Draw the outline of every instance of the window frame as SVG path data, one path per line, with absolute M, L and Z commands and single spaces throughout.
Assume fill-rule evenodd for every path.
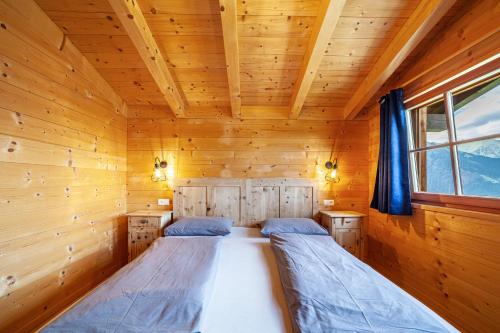
M 492 68 L 491 63 L 484 66 L 476 67 L 463 72 L 464 75 L 447 80 L 435 86 L 405 100 L 405 112 L 408 142 L 409 164 L 410 168 L 412 196 L 412 200 L 457 206 L 475 206 L 494 209 L 500 208 L 500 198 L 482 196 L 464 195 L 460 175 L 460 170 L 458 152 L 458 145 L 467 143 L 500 138 L 500 133 L 482 136 L 461 140 L 457 140 L 455 123 L 453 115 L 453 94 L 482 83 L 486 81 L 500 77 L 500 68 L 496 66 Z M 417 152 L 428 151 L 440 148 L 449 148 L 452 173 L 455 194 L 447 194 L 424 191 L 420 191 L 420 181 L 416 165 L 417 162 L 415 156 Z M 413 126 L 411 113 L 426 105 L 427 105 L 443 99 L 448 133 L 448 141 L 444 143 L 419 148 L 415 146 L 415 141 L 413 135 Z M 425 100 L 421 99 L 425 96 Z

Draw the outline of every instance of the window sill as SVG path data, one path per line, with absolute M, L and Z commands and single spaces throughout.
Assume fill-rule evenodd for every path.
M 460 196 L 441 194 L 416 192 L 412 194 L 412 206 L 415 207 L 429 209 L 433 207 L 434 211 L 436 208 L 443 209 L 464 211 L 481 212 L 494 215 L 500 215 L 500 199 L 496 198 L 491 198 L 468 196 Z

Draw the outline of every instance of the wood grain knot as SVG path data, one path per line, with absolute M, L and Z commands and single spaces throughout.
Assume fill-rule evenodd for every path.
M 7 285 L 9 286 L 13 286 L 11 285 L 15 284 L 16 280 L 15 279 L 12 275 L 10 275 L 6 277 Z

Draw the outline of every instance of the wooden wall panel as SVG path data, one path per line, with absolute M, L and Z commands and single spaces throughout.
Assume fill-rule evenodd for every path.
M 369 264 L 438 313 L 463 332 L 497 332 L 500 326 L 499 310 L 500 306 L 500 261 L 498 255 L 500 247 L 500 216 L 495 214 L 425 205 L 414 206 L 412 217 L 391 216 L 370 209 L 366 234 Z M 465 3 L 452 20 L 446 19 L 447 28 L 419 46 L 412 58 L 400 67 L 399 71 L 384 88 L 385 92 L 389 89 L 411 81 L 407 91 L 420 91 L 483 60 L 485 46 L 493 54 L 498 52 L 498 44 L 493 41 L 485 45 L 482 41 L 492 34 L 493 23 L 490 16 L 499 6 L 494 1 L 484 0 Z M 371 199 L 376 172 L 379 146 L 379 116 L 378 107 L 374 107 L 369 115 L 369 191 Z M 471 26 L 469 20 L 483 28 L 471 32 L 467 29 Z M 449 50 L 456 52 L 456 57 L 450 58 Z M 414 68 L 420 68 L 425 72 L 414 72 Z M 431 72 L 427 70 L 429 66 L 434 66 Z M 464 46 L 457 52 L 457 45 Z M 407 75 L 413 71 L 413 78 Z
M 207 213 L 208 216 L 225 217 L 231 218 L 235 221 L 240 221 L 241 201 L 241 196 L 242 196 L 240 187 L 232 186 L 216 186 L 211 188 L 211 190 L 208 194 L 209 204 L 209 210 Z
M 171 117 L 168 112 L 152 112 L 141 107 L 130 107 L 128 129 L 128 210 L 158 208 L 155 195 L 172 196 L 172 184 L 164 183 L 154 183 L 150 179 L 155 156 L 164 157 L 169 163 L 169 172 L 173 178 L 221 177 L 230 178 L 274 178 L 279 177 L 316 179 L 319 185 L 320 198 L 331 198 L 336 200 L 336 208 L 358 210 L 367 214 L 367 189 L 368 153 L 367 142 L 368 122 L 363 120 L 350 121 L 298 120 L 273 120 L 269 119 L 249 120 L 232 119 L 226 116 L 215 118 L 176 119 Z M 330 157 L 332 148 L 339 161 L 339 174 L 342 182 L 335 184 L 329 184 L 324 181 L 325 169 L 324 164 Z
M 279 217 L 279 204 L 280 188 L 277 186 L 254 186 L 251 190 L 251 197 L 250 208 L 248 212 L 247 212 L 250 222 L 254 223 L 258 223 L 265 220 L 266 218 Z
M 284 193 L 280 195 L 280 217 L 308 217 L 313 216 L 313 188 L 311 187 L 285 186 L 284 189 Z
M 76 49 L 68 38 L 60 49 L 63 34 L 32 1 L 0 1 L 0 57 L 1 61 L 0 92 L 0 306 L 0 332 L 28 332 L 39 326 L 118 269 L 126 261 L 126 221 L 122 216 L 126 210 L 126 159 L 127 153 L 126 108 L 122 101 Z
M 498 310 L 500 306 L 500 289 L 495 287 L 500 285 L 500 262 L 497 257 L 500 246 L 500 215 L 423 205 L 414 208 L 412 217 L 391 216 L 369 209 L 369 220 L 366 230 L 366 239 L 368 250 L 367 260 L 370 265 L 431 308 L 463 332 L 495 332 L 500 325 Z M 369 121 L 369 160 L 369 192 L 371 197 L 373 192 L 378 158 L 379 140 L 379 117 L 375 111 Z
M 207 214 L 208 201 L 207 200 L 207 187 L 203 186 L 184 186 L 180 187 L 176 197 L 178 208 L 179 214 L 177 215 L 184 216 L 206 216 Z M 156 198 L 152 199 L 155 200 Z

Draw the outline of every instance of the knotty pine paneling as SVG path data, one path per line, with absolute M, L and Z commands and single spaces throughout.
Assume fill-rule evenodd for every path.
M 349 121 L 301 120 L 244 120 L 223 116 L 212 118 L 174 119 L 168 110 L 152 112 L 140 106 L 129 106 L 127 172 L 128 210 L 160 208 L 155 203 L 159 197 L 172 198 L 172 188 L 166 184 L 155 183 L 150 180 L 155 156 L 164 157 L 169 163 L 168 171 L 172 178 L 221 177 L 236 178 L 266 178 L 275 177 L 312 178 L 318 181 L 321 201 L 324 197 L 335 199 L 336 203 L 335 208 L 355 210 L 367 213 L 368 137 L 368 122 L 364 120 Z M 339 161 L 340 184 L 327 184 L 324 180 L 324 164 L 330 157 L 332 148 Z
M 500 215 L 494 214 L 424 205 L 413 208 L 414 215 L 410 217 L 392 216 L 370 209 L 366 231 L 368 251 L 367 261 L 370 265 L 431 308 L 463 332 L 497 332 L 500 326 L 499 310 L 500 306 Z M 422 90 L 484 60 L 488 47 L 493 55 L 498 49 L 498 43 L 492 42 L 485 44 L 494 29 L 491 21 L 492 9 L 499 6 L 494 1 L 485 0 L 467 3 L 452 20 L 447 20 L 448 27 L 417 48 L 414 58 L 419 61 L 407 61 L 407 67 L 402 66 L 385 89 L 413 81 L 405 90 L 409 93 Z M 369 112 L 369 195 L 371 200 L 376 173 L 379 147 L 379 115 L 378 106 Z M 469 20 L 473 20 L 477 28 L 472 30 Z M 449 49 L 458 53 L 450 58 Z M 437 66 L 431 71 L 426 70 L 431 64 Z M 426 72 L 415 72 L 414 68 L 419 68 Z M 413 76 L 409 77 L 408 72 L 413 72 Z
M 33 2 L 0 1 L 0 61 L 0 309 L 0 332 L 29 332 L 41 325 L 118 269 L 126 260 L 126 220 L 122 216 L 126 211 L 126 163 L 127 151 L 126 106 L 67 38 L 59 51 L 64 35 Z
M 435 311 L 463 332 L 494 332 L 500 325 L 498 310 L 500 306 L 500 259 L 498 252 L 500 248 L 500 215 L 464 211 L 424 206 L 413 210 L 414 215 L 410 217 L 394 216 L 380 213 L 374 209 L 369 209 L 369 222 L 366 229 L 368 252 L 368 263 L 373 267 Z M 370 199 L 373 192 L 378 158 L 379 138 L 379 116 L 374 116 L 369 120 L 370 134 L 369 169 Z

